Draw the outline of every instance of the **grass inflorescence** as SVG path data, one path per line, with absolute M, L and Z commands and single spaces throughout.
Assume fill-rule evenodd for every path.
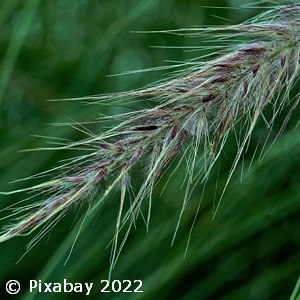
M 85 99 L 97 104 L 107 103 L 112 104 L 148 101 L 152 107 L 110 117 L 104 117 L 99 121 L 109 121 L 115 124 L 112 128 L 101 134 L 88 133 L 88 137 L 80 141 L 67 143 L 54 149 L 88 149 L 88 153 L 68 161 L 59 167 L 31 177 L 33 178 L 53 172 L 61 171 L 61 175 L 45 182 L 25 189 L 17 190 L 3 194 L 29 192 L 30 198 L 37 196 L 42 198 L 40 202 L 14 208 L 10 217 L 17 219 L 4 229 L 0 237 L 0 242 L 22 235 L 26 235 L 39 228 L 43 227 L 37 239 L 41 237 L 64 216 L 67 211 L 76 204 L 85 201 L 89 203 L 100 189 L 102 194 L 101 201 L 115 188 L 120 189 L 120 207 L 117 219 L 116 232 L 113 244 L 112 266 L 118 256 L 118 234 L 124 224 L 128 222 L 133 224 L 140 213 L 142 203 L 148 200 L 148 212 L 144 222 L 149 226 L 152 200 L 151 193 L 156 183 L 170 162 L 180 155 L 179 163 L 186 161 L 188 166 L 185 181 L 186 191 L 180 216 L 186 207 L 195 183 L 204 183 L 223 149 L 228 135 L 239 125 L 237 153 L 224 188 L 224 191 L 250 139 L 254 128 L 259 119 L 263 118 L 270 129 L 284 108 L 291 107 L 282 125 L 283 130 L 300 99 L 297 95 L 291 99 L 290 93 L 298 79 L 300 58 L 300 4 L 290 4 L 275 7 L 246 22 L 238 25 L 176 30 L 167 33 L 183 35 L 197 36 L 220 43 L 219 49 L 208 59 L 186 64 L 181 72 L 175 72 L 173 76 L 150 86 L 132 91 L 94 97 Z M 143 181 L 138 192 L 132 197 L 131 192 L 131 172 L 134 166 L 146 164 Z M 267 105 L 271 105 L 272 115 L 270 120 L 265 119 L 263 112 Z M 126 200 L 129 204 L 129 209 L 124 213 Z

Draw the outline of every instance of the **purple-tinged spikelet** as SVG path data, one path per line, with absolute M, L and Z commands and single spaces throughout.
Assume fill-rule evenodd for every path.
M 30 191 L 45 195 L 45 200 L 33 206 L 21 220 L 4 229 L 0 238 L 0 243 L 13 237 L 29 233 L 41 226 L 58 219 L 74 204 L 92 197 L 104 181 L 112 183 L 103 193 L 104 198 L 114 186 L 121 185 L 121 199 L 120 217 L 122 213 L 125 192 L 128 188 L 128 178 L 131 168 L 146 159 L 148 163 L 147 171 L 142 185 L 123 220 L 119 218 L 117 228 L 121 222 L 135 219 L 143 200 L 151 195 L 152 188 L 168 163 L 180 152 L 184 145 L 191 150 L 184 153 L 189 156 L 191 178 L 197 160 L 203 163 L 202 171 L 196 175 L 206 177 L 221 151 L 228 134 L 237 122 L 243 118 L 245 133 L 239 146 L 230 177 L 252 132 L 255 125 L 265 107 L 272 101 L 274 108 L 273 122 L 278 114 L 291 101 L 289 94 L 299 76 L 300 50 L 300 4 L 294 4 L 277 7 L 243 24 L 221 28 L 205 28 L 191 31 L 193 35 L 211 35 L 216 40 L 220 39 L 223 43 L 237 37 L 247 38 L 248 42 L 233 45 L 229 48 L 221 49 L 219 55 L 203 63 L 196 64 L 192 67 L 187 67 L 181 75 L 144 89 L 94 98 L 96 102 L 108 101 L 115 102 L 144 99 L 155 103 L 155 108 L 146 109 L 110 118 L 121 121 L 116 127 L 102 134 L 66 146 L 61 148 L 75 148 L 92 144 L 96 150 L 89 154 L 75 159 L 61 168 L 65 174 L 59 178 L 13 193 Z M 299 100 L 294 98 L 292 110 Z M 205 155 L 198 157 L 199 151 Z M 179 34 L 190 34 L 184 31 Z

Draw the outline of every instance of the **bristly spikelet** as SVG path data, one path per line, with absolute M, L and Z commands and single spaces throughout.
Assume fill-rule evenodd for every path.
M 65 145 L 61 149 L 90 147 L 93 151 L 62 166 L 63 176 L 30 188 L 11 192 L 12 193 L 29 191 L 45 197 L 43 201 L 22 209 L 29 212 L 3 231 L 0 240 L 2 242 L 16 236 L 27 234 L 44 225 L 46 230 L 60 219 L 71 206 L 80 201 L 87 200 L 98 190 L 104 180 L 112 183 L 103 193 L 103 199 L 118 184 L 121 188 L 121 198 L 112 258 L 112 265 L 116 258 L 118 231 L 127 220 L 134 222 L 139 212 L 141 204 L 144 199 L 150 198 L 147 226 L 149 222 L 151 206 L 151 192 L 155 183 L 169 162 L 185 147 L 184 155 L 189 165 L 189 169 L 186 180 L 187 190 L 182 210 L 183 211 L 190 195 L 191 186 L 196 180 L 205 179 L 220 153 L 230 131 L 241 118 L 245 133 L 239 145 L 236 158 L 229 175 L 230 178 L 258 119 L 266 105 L 272 101 L 273 109 L 273 117 L 270 121 L 270 127 L 281 110 L 290 103 L 289 93 L 295 84 L 299 72 L 300 52 L 300 3 L 276 7 L 240 25 L 186 30 L 178 30 L 171 33 L 207 36 L 212 36 L 214 40 L 230 43 L 231 47 L 225 47 L 219 51 L 217 56 L 208 61 L 195 63 L 193 67 L 187 67 L 181 74 L 177 73 L 176 77 L 143 89 L 93 98 L 95 102 L 109 101 L 114 102 L 145 99 L 154 103 L 154 108 L 140 110 L 127 114 L 111 117 L 111 120 L 120 121 L 117 126 L 103 134 L 92 136 L 85 140 Z M 129 175 L 133 166 L 143 161 L 147 159 L 148 165 L 143 183 L 131 204 L 128 212 L 123 216 L 123 205 L 130 186 Z M 194 167 L 199 161 L 203 164 L 201 171 L 194 174 Z M 292 101 L 291 112 L 299 101 L 298 97 Z M 231 44 L 238 38 L 247 42 Z M 20 208 L 13 212 L 13 216 L 23 212 Z

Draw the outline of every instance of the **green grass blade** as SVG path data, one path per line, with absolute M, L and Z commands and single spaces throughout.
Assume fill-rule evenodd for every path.
M 14 29 L 10 43 L 8 46 L 6 53 L 2 62 L 0 76 L 0 106 L 1 104 L 8 84 L 16 62 L 19 53 L 22 47 L 22 45 L 27 34 L 34 16 L 40 0 L 31 0 L 24 2 L 25 6 L 23 12 L 22 12 L 19 20 Z

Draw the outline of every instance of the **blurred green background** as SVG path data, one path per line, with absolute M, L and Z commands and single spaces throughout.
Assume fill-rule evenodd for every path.
M 300 113 L 295 112 L 286 131 L 260 162 L 257 155 L 249 169 L 257 144 L 259 150 L 268 132 L 264 123 L 258 124 L 249 148 L 229 185 L 216 218 L 212 220 L 216 200 L 226 180 L 236 148 L 234 139 L 229 139 L 220 163 L 216 167 L 206 188 L 200 211 L 196 220 L 186 256 L 184 254 L 203 186 L 197 186 L 182 220 L 174 246 L 170 246 L 178 219 L 184 193 L 178 182 L 184 178 L 185 167 L 179 169 L 161 196 L 161 192 L 172 170 L 164 176 L 154 191 L 152 218 L 148 234 L 141 218 L 131 233 L 113 272 L 113 279 L 139 279 L 143 281 L 143 294 L 100 294 L 100 281 L 108 276 L 110 253 L 109 243 L 113 235 L 118 206 L 118 193 L 108 199 L 97 216 L 87 221 L 70 255 L 70 249 L 77 234 L 80 215 L 76 208 L 19 261 L 26 250 L 26 245 L 33 236 L 17 238 L 0 245 L 0 283 L 1 299 L 83 299 L 83 295 L 69 294 L 28 294 L 28 279 L 39 279 L 49 282 L 61 282 L 65 277 L 71 282 L 95 282 L 91 299 L 289 299 L 300 272 L 300 155 L 300 131 L 297 125 Z M 53 126 L 48 123 L 94 120 L 101 113 L 111 114 L 122 112 L 122 107 L 85 106 L 78 101 L 50 102 L 45 100 L 76 97 L 128 90 L 140 87 L 165 77 L 167 71 L 159 71 L 111 77 L 107 75 L 165 65 L 198 56 L 203 53 L 172 47 L 201 45 L 201 39 L 158 33 L 154 34 L 132 33 L 132 31 L 151 31 L 182 28 L 206 24 L 233 24 L 241 22 L 257 14 L 259 9 L 206 8 L 202 6 L 238 7 L 244 1 L 206 0 L 105 0 L 101 1 L 75 0 L 38 1 L 5 0 L 0 2 L 0 66 L 0 190 L 5 191 L 29 186 L 27 181 L 9 184 L 12 180 L 23 178 L 56 166 L 58 161 L 79 154 L 57 151 L 20 153 L 18 150 L 48 146 L 47 141 L 31 135 L 54 136 L 77 140 L 83 135 L 69 127 Z M 5 282 L 11 279 L 18 279 L 24 288 L 18 296 L 8 296 L 5 291 Z M 6 197 L 1 196 L 0 208 L 23 199 L 25 194 Z M 281 124 L 280 117 L 271 134 L 275 138 Z M 96 132 L 104 129 L 95 125 L 90 128 Z M 150 46 L 167 46 L 172 48 L 156 48 Z M 0 224 L 8 224 L 4 218 Z

